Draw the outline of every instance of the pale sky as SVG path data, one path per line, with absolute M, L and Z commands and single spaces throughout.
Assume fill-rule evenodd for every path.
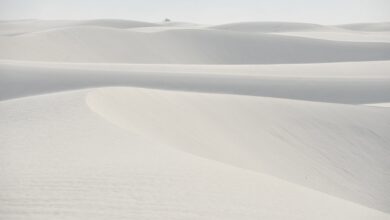
M 214 24 L 245 21 L 280 21 L 303 22 L 325 24 L 336 24 L 366 22 L 377 22 L 390 21 L 390 0 L 190 0 L 192 1 L 184 0 L 0 0 L 0 20 L 25 19 L 91 19 L 102 18 L 125 19 L 158 22 L 167 17 L 174 21 L 183 21 L 207 24 Z

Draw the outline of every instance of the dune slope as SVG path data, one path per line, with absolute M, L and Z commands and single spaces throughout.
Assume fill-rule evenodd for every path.
M 148 33 L 135 32 L 130 30 L 96 27 L 71 27 L 15 36 L 0 36 L 0 59 L 75 62 L 105 62 L 128 63 L 162 63 L 185 64 L 265 64 L 288 63 L 309 63 L 330 62 L 386 60 L 390 59 L 390 44 L 384 43 L 342 42 L 302 38 L 289 36 L 271 35 L 266 34 L 258 35 L 216 30 L 203 30 L 199 29 L 187 30 L 171 30 L 162 32 Z
M 330 29 L 332 28 L 315 24 L 306 23 L 280 22 L 240 22 L 238 23 L 232 23 L 220 25 L 211 26 L 211 28 L 216 29 L 245 32 L 269 33 L 281 32 L 300 31 L 314 31 Z
M 34 19 L 30 20 L 3 21 L 0 21 L 0 35 L 9 36 L 15 36 L 30 33 L 50 30 L 60 28 L 70 27 L 89 26 L 107 27 L 116 28 L 133 28 L 148 27 L 159 26 L 158 24 L 146 22 L 126 20 L 110 19 L 81 20 L 37 20 Z
M 50 92 L 105 86 L 131 86 L 175 90 L 236 94 L 306 100 L 314 101 L 359 104 L 390 102 L 390 62 L 371 62 L 291 65 L 208 65 L 136 65 L 92 64 L 70 64 L 4 61 L 0 63 L 0 100 Z
M 348 24 L 338 26 L 347 29 L 362 31 L 372 31 L 377 32 L 375 31 L 382 32 L 386 32 L 390 31 L 390 22 L 383 22 L 381 23 L 366 23 Z
M 390 41 L 387 23 L 330 26 L 282 22 L 249 22 L 211 26 L 180 22 L 154 23 L 124 20 L 98 19 L 99 20 L 48 21 L 36 20 L 0 21 L 0 219 L 40 220 L 45 219 L 73 220 L 120 219 L 198 219 L 343 220 L 347 219 L 370 220 L 390 220 L 390 85 Z
M 247 171 L 179 151 L 169 146 L 157 142 L 155 138 L 145 138 L 136 131 L 125 131 L 108 123 L 92 113 L 86 104 L 86 91 L 79 91 L 20 99 L 0 103 L 1 117 L 1 131 L 0 165 L 2 172 L 0 198 L 0 218 L 5 219 L 120 219 L 128 218 L 145 219 L 287 219 L 388 219 L 390 215 L 333 197 L 265 175 Z M 165 126 L 175 126 L 171 123 Z M 96 95 L 94 91 L 90 95 Z
M 218 95 L 132 89 L 103 89 L 90 94 L 87 100 L 92 109 L 114 123 L 144 136 L 198 155 L 241 167 L 266 173 L 346 199 L 389 212 L 390 202 L 390 191 L 386 184 L 390 182 L 389 170 L 390 164 L 386 156 L 390 154 L 389 144 L 390 116 L 388 110 L 366 107 L 272 99 L 268 98 L 225 95 Z

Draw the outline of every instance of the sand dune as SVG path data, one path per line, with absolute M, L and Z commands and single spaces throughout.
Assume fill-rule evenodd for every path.
M 0 100 L 50 92 L 105 86 L 131 86 L 175 90 L 249 95 L 327 102 L 363 104 L 385 102 L 390 102 L 390 62 L 369 62 L 347 63 L 284 65 L 201 65 L 142 65 L 98 64 L 74 64 L 21 62 L 11 61 L 1 61 L 0 66 Z
M 125 218 L 150 219 L 255 219 L 261 218 L 283 219 L 389 219 L 389 215 L 353 203 L 277 179 L 267 175 L 247 171 L 209 160 L 187 154 L 158 142 L 155 138 L 150 139 L 140 136 L 138 131 L 125 131 L 111 125 L 92 113 L 85 103 L 86 92 L 82 91 L 27 98 L 0 103 L 2 132 L 0 134 L 2 145 L 0 154 L 2 171 L 0 182 L 1 207 L 0 216 L 4 219 L 14 219 L 20 217 L 31 219 L 121 219 Z M 107 101 L 104 96 L 117 90 L 108 90 L 109 93 L 99 90 L 90 94 L 88 103 L 98 107 L 93 101 Z M 124 90 L 123 97 L 131 94 Z M 175 126 L 172 122 L 164 126 Z M 16 134 L 24 136 L 18 139 Z
M 211 26 L 211 28 L 218 29 L 228 30 L 232 31 L 249 32 L 267 33 L 290 32 L 300 32 L 311 31 L 315 32 L 328 31 L 347 31 L 345 30 L 354 31 L 377 32 L 386 32 L 390 31 L 390 22 L 374 23 L 356 23 L 340 25 L 323 25 L 308 23 L 286 22 L 239 22 L 237 23 L 231 23 Z
M 367 104 L 367 106 L 382 107 L 390 107 L 390 103 L 375 103 L 371 104 Z
M 143 33 L 111 28 L 91 27 L 73 27 L 16 36 L 0 36 L 0 59 L 47 61 L 80 62 L 105 62 L 128 63 L 163 63 L 186 64 L 265 64 L 288 63 L 301 63 L 384 60 L 390 59 L 390 44 L 384 43 L 370 43 L 340 42 L 274 35 L 257 35 L 215 30 L 175 30 L 153 33 Z
M 287 36 L 294 36 L 336 41 L 363 42 L 390 42 L 390 34 L 387 32 L 390 31 L 390 23 L 352 24 L 333 26 L 329 26 L 305 23 L 272 22 L 243 22 L 241 23 L 235 23 L 222 25 L 212 26 L 209 28 L 233 31 L 251 33 L 268 33 L 279 34 Z
M 253 22 L 212 26 L 178 22 L 156 23 L 103 19 L 83 21 L 50 21 L 30 20 L 0 21 L 0 219 L 262 219 L 282 220 L 341 219 L 379 220 L 390 219 L 390 147 L 390 46 L 386 24 L 359 24 L 336 26 L 281 22 Z
M 390 191 L 386 184 L 390 179 L 389 172 L 390 164 L 388 160 L 390 140 L 388 136 L 390 118 L 387 110 L 330 104 L 324 104 L 239 96 L 232 96 L 137 90 L 131 89 L 107 89 L 90 93 L 87 100 L 92 109 L 109 120 L 140 135 L 197 155 L 234 165 L 266 173 L 346 199 L 389 212 L 390 202 Z
M 67 20 L 58 20 L 54 21 L 48 20 L 31 20 L 9 21 L 4 21 L 0 22 L 0 35 L 11 36 L 30 33 L 35 32 L 52 30 L 53 29 L 78 26 L 95 26 L 99 27 L 122 28 L 120 29 L 129 28 L 133 28 L 146 27 L 157 26 L 160 24 L 146 22 L 125 20 L 105 19 L 97 19 L 93 20 L 75 20 L 71 21 Z
M 303 32 L 289 32 L 277 33 L 279 34 L 287 36 L 293 36 L 310 38 L 328 40 L 338 41 L 361 42 L 390 42 L 390 34 L 386 32 L 372 32 L 350 31 L 310 31 L 306 32 L 302 31 Z
M 234 31 L 247 32 L 270 33 L 279 32 L 302 31 L 316 31 L 330 29 L 332 28 L 321 25 L 306 23 L 272 22 L 242 22 L 240 23 L 232 23 L 220 25 L 213 26 L 210 28 L 218 29 Z
M 349 24 L 338 26 L 347 29 L 353 30 L 364 31 L 383 31 L 387 32 L 390 31 L 390 22 L 385 22 L 381 23 L 365 23 L 353 24 Z

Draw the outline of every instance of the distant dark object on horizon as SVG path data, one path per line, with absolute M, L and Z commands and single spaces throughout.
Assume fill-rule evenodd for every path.
M 165 17 L 164 22 L 171 22 L 171 20 L 167 18 L 166 19 Z

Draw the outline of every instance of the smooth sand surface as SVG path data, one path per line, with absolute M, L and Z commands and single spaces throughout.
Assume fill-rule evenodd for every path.
M 327 102 L 351 104 L 361 104 L 385 102 L 390 102 L 390 61 L 317 64 L 281 65 L 174 65 L 96 64 L 43 63 L 10 61 L 0 61 L 0 100 L 58 91 L 105 86 L 129 86 L 175 90 L 250 95 Z
M 144 90 L 101 89 L 87 91 L 59 93 L 1 102 L 1 163 L 2 177 L 0 182 L 1 208 L 0 215 L 2 219 L 190 219 L 256 219 L 260 218 L 279 219 L 389 219 L 389 215 L 369 208 L 261 173 L 238 168 L 233 164 L 219 162 L 210 157 L 204 158 L 190 153 L 173 145 L 169 145 L 157 137 L 146 136 L 143 130 L 125 130 L 115 126 L 104 118 L 111 115 L 105 113 L 103 118 L 93 112 L 109 111 L 105 105 L 107 95 L 114 100 L 117 94 L 120 98 L 129 97 L 128 103 L 132 103 L 132 95 L 141 94 L 135 101 L 148 97 L 150 92 L 164 98 L 164 92 Z M 152 96 L 139 108 L 145 108 L 143 114 L 155 118 L 158 128 L 170 132 L 179 125 L 187 124 L 183 129 L 207 129 L 196 121 L 201 118 L 197 114 L 191 121 L 197 124 L 176 123 L 190 106 L 184 106 L 179 116 L 166 124 L 164 116 L 159 122 L 160 115 L 178 113 L 169 111 L 164 105 L 154 110 L 162 113 L 155 114 L 147 109 L 159 103 L 176 103 L 168 99 L 158 99 L 158 103 L 147 104 Z M 240 155 L 255 157 L 256 149 L 247 153 L 248 148 L 242 148 Z M 216 146 L 209 151 L 232 147 L 226 141 L 227 145 Z M 211 136 L 222 138 L 220 132 L 209 130 Z M 128 111 L 128 105 L 123 110 L 135 117 L 138 111 Z M 236 97 L 236 99 L 246 102 L 247 97 Z M 201 94 L 191 93 L 195 97 L 202 98 Z M 366 168 L 370 171 L 373 167 L 367 164 Z M 222 100 L 230 96 L 220 95 Z M 196 137 L 197 133 L 187 134 Z M 268 147 L 265 141 L 263 147 Z M 240 132 L 240 127 L 235 128 Z
M 276 64 L 299 63 L 314 63 L 390 60 L 390 43 L 382 42 L 359 42 L 335 41 L 270 34 L 262 34 L 230 31 L 213 29 L 175 29 L 164 31 L 147 33 L 120 28 L 95 26 L 70 26 L 12 36 L 0 36 L 0 59 L 67 62 L 92 62 L 168 64 Z
M 331 220 L 359 219 L 363 220 L 390 219 L 390 110 L 390 49 L 388 24 L 358 24 L 334 26 L 281 22 L 247 22 L 212 26 L 179 22 L 157 23 L 102 19 L 83 21 L 50 21 L 30 20 L 0 21 L 0 219 L 40 220 L 45 219 L 263 219 L 324 219 Z

